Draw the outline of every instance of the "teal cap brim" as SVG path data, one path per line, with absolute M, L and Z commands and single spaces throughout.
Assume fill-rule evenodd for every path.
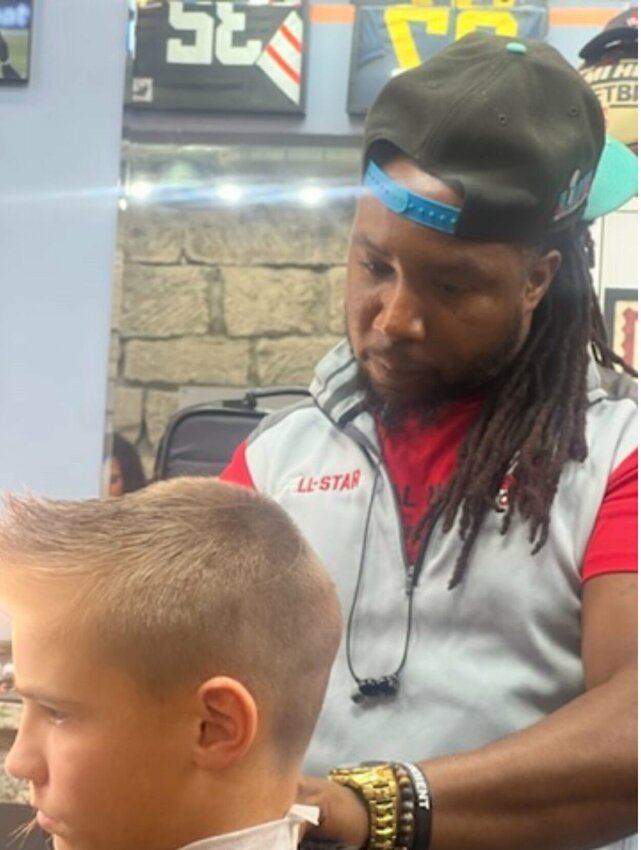
M 592 221 L 619 208 L 638 193 L 638 157 L 618 140 L 608 136 L 604 148 L 589 195 L 587 204 L 583 217 L 583 221 Z

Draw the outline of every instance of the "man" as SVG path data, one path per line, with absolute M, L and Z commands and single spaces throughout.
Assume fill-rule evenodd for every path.
M 322 824 L 315 836 L 377 850 L 564 850 L 602 846 L 635 832 L 636 815 L 636 555 L 636 430 L 631 381 L 615 372 L 588 272 L 583 209 L 604 141 L 603 118 L 597 99 L 575 70 L 548 45 L 475 33 L 452 45 L 420 67 L 390 79 L 368 114 L 364 144 L 364 193 L 357 208 L 348 255 L 346 303 L 348 339 L 320 362 L 312 388 L 313 400 L 264 420 L 222 476 L 270 494 L 290 513 L 334 576 L 347 616 L 347 629 L 306 765 L 318 777 L 334 766 L 332 782 L 308 779 L 300 796 L 320 803 Z
M 259 850 L 295 850 L 300 825 L 309 813 L 293 809 L 302 756 L 316 720 L 340 634 L 340 612 L 333 584 L 283 511 L 263 497 L 210 479 L 176 479 L 117 499 L 70 502 L 10 498 L 0 520 L 0 596 L 12 614 L 16 688 L 25 700 L 21 725 L 6 765 L 10 774 L 29 781 L 38 825 L 53 835 L 54 850 Z

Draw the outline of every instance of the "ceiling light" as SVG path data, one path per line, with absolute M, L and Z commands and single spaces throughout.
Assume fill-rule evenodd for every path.
M 149 198 L 153 191 L 154 187 L 152 183 L 148 181 L 141 180 L 139 181 L 135 181 L 131 183 L 128 189 L 128 197 L 129 197 L 137 201 L 145 201 Z
M 315 206 L 322 202 L 324 194 L 321 188 L 317 186 L 305 186 L 299 192 L 299 198 L 302 203 L 309 206 Z
M 230 183 L 224 183 L 217 187 L 216 193 L 219 198 L 230 203 L 237 203 L 242 198 L 243 192 L 242 188 L 238 184 Z

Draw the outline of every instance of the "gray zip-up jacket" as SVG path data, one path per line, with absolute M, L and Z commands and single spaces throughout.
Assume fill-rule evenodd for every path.
M 457 525 L 446 534 L 437 525 L 431 533 L 422 563 L 416 565 L 417 581 L 413 595 L 413 622 L 407 657 L 397 697 L 356 703 L 351 698 L 355 685 L 348 667 L 344 636 L 305 769 L 322 775 L 332 766 L 369 759 L 416 760 L 473 749 L 528 727 L 579 695 L 585 689 L 581 657 L 581 563 L 612 471 L 634 450 L 637 441 L 635 383 L 590 364 L 587 426 L 589 456 L 583 464 L 568 464 L 562 475 L 552 511 L 548 543 L 533 557 L 525 528 L 515 517 L 506 536 L 498 533 L 503 516 L 498 512 L 486 517 L 462 583 L 451 591 L 447 587 L 460 546 Z M 408 618 L 407 572 L 402 531 L 395 493 L 381 460 L 375 428 L 357 387 L 355 362 L 345 341 L 321 360 L 312 385 L 312 399 L 267 417 L 246 443 L 245 460 L 254 487 L 275 499 L 296 521 L 337 584 L 346 621 L 353 607 L 350 656 L 358 678 L 377 677 L 394 672 L 402 659 Z M 636 838 L 617 845 L 617 849 L 636 847 Z

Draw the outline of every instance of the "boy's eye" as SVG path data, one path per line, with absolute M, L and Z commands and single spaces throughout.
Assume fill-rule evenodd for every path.
M 57 724 L 62 722 L 66 719 L 66 715 L 62 712 L 54 707 L 45 705 L 41 705 L 40 707 L 42 711 L 50 722 Z

